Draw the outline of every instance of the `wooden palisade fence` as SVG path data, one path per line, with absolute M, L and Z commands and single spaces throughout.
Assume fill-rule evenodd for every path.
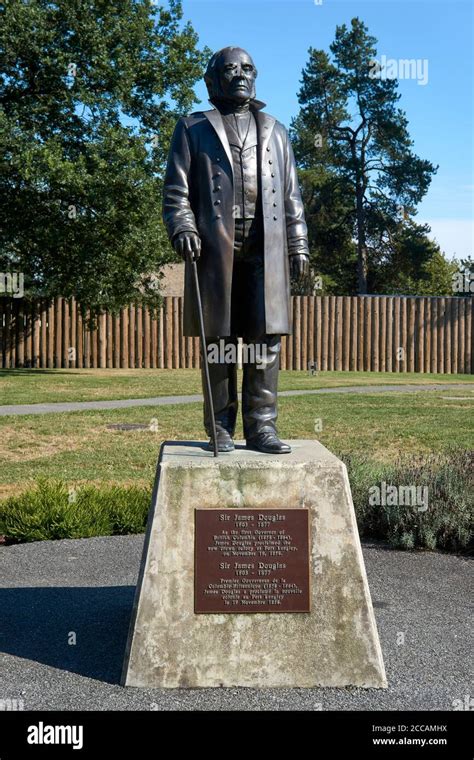
M 472 298 L 375 296 L 356 297 L 316 296 L 292 297 L 293 334 L 282 339 L 281 367 L 285 369 L 345 370 L 403 372 L 472 373 L 474 369 L 473 330 L 473 305 Z M 0 298 L 0 368 L 194 368 L 199 366 L 199 340 L 182 336 L 183 297 L 166 297 L 161 309 L 154 316 L 148 309 L 133 305 L 123 309 L 116 315 L 103 313 L 92 330 L 74 299 L 67 300 L 59 297 L 51 301 L 27 302 L 10 298 Z

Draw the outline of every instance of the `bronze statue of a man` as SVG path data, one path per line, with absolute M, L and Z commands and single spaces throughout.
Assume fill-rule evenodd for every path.
M 164 186 L 163 217 L 172 246 L 185 260 L 184 335 L 200 335 L 190 263 L 196 259 L 207 345 L 220 344 L 222 356 L 229 356 L 227 349 L 236 346 L 238 337 L 242 337 L 251 359 L 243 364 L 242 409 L 244 433 L 248 448 L 271 454 L 289 453 L 291 447 L 279 440 L 276 430 L 278 377 L 281 335 L 291 333 L 290 296 L 290 277 L 306 276 L 309 266 L 307 233 L 293 152 L 285 126 L 261 110 L 265 104 L 255 98 L 256 67 L 247 51 L 237 47 L 227 47 L 212 55 L 204 78 L 214 109 L 194 113 L 179 120 L 173 134 Z M 238 403 L 236 363 L 223 360 L 209 365 L 219 451 L 232 451 Z M 207 433 L 211 435 L 209 407 L 204 403 L 204 422 Z

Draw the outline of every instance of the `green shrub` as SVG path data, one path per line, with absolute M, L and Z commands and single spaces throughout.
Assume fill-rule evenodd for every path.
M 388 542 L 393 548 L 408 549 L 421 548 L 457 552 L 466 551 L 472 538 L 474 478 L 473 452 L 456 450 L 447 453 L 418 456 L 401 455 L 393 463 L 384 464 L 352 455 L 341 455 L 347 466 L 360 533 L 362 537 L 380 539 Z M 123 535 L 144 532 L 151 495 L 151 489 L 135 487 L 82 485 L 72 489 L 62 481 L 41 479 L 23 493 L 0 502 L 0 534 L 4 534 L 8 541 L 31 541 L 48 539 L 77 538 L 105 535 Z M 412 505 L 392 506 L 386 504 L 376 505 L 369 503 L 369 489 L 384 482 L 389 485 L 428 487 L 428 508 L 424 511 Z
M 342 457 L 347 465 L 358 523 L 361 536 L 386 540 L 394 547 L 403 549 L 424 548 L 432 550 L 439 549 L 457 552 L 466 550 L 472 540 L 474 481 L 473 452 L 454 450 L 446 453 L 415 456 L 401 455 L 393 463 L 387 464 L 374 463 L 352 455 Z M 370 488 L 383 482 L 396 487 L 403 486 L 428 487 L 428 505 L 426 510 L 410 505 L 370 505 L 369 500 Z
M 19 496 L 14 496 L 0 502 L 0 534 L 4 534 L 9 541 L 32 541 L 49 539 L 78 538 L 105 535 L 119 535 L 144 532 L 151 496 L 151 490 L 137 487 L 83 485 L 73 488 L 58 480 L 39 479 L 34 485 Z

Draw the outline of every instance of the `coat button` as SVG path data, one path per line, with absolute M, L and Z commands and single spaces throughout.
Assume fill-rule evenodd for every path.
M 271 164 L 274 162 L 270 159 L 268 163 Z
M 216 200 L 214 203 L 214 205 L 220 205 L 221 203 L 221 201 L 220 200 Z
M 268 148 L 267 146 L 266 151 L 269 152 L 270 150 L 269 146 Z
M 218 172 L 213 175 L 212 179 L 216 179 L 221 176 L 222 176 L 220 172 Z
M 272 193 L 276 193 L 276 189 L 274 187 L 272 190 Z
M 219 185 L 217 185 L 217 186 L 213 188 L 213 192 L 217 192 L 221 190 L 221 186 Z
M 273 220 L 277 221 L 275 220 L 277 220 L 277 216 L 274 215 L 273 218 Z
M 215 218 L 216 219 L 220 219 L 221 217 L 220 213 L 219 215 L 218 213 Z
M 220 157 L 216 157 L 216 162 L 220 162 L 221 160 L 221 158 Z
M 275 177 L 275 173 L 273 171 L 271 174 L 272 179 L 273 178 Z
M 276 207 L 277 205 L 277 203 L 275 202 L 273 202 L 273 207 Z

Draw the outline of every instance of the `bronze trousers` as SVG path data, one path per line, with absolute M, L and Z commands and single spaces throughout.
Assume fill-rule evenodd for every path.
M 227 360 L 233 356 L 236 360 L 238 336 L 242 337 L 244 344 L 242 355 L 243 373 L 242 396 L 242 411 L 244 436 L 247 440 L 264 431 L 275 431 L 277 416 L 277 392 L 281 336 L 265 334 L 264 267 L 261 240 L 262 225 L 260 217 L 250 220 L 236 219 L 231 311 L 232 317 L 232 335 L 207 338 L 209 365 L 209 370 L 217 429 L 224 429 L 234 436 L 238 407 L 237 362 Z M 205 387 L 204 369 L 201 369 L 205 401 L 204 406 L 204 423 L 207 434 L 211 435 L 210 419 Z M 216 353 L 212 346 L 218 346 L 219 361 L 214 361 Z

